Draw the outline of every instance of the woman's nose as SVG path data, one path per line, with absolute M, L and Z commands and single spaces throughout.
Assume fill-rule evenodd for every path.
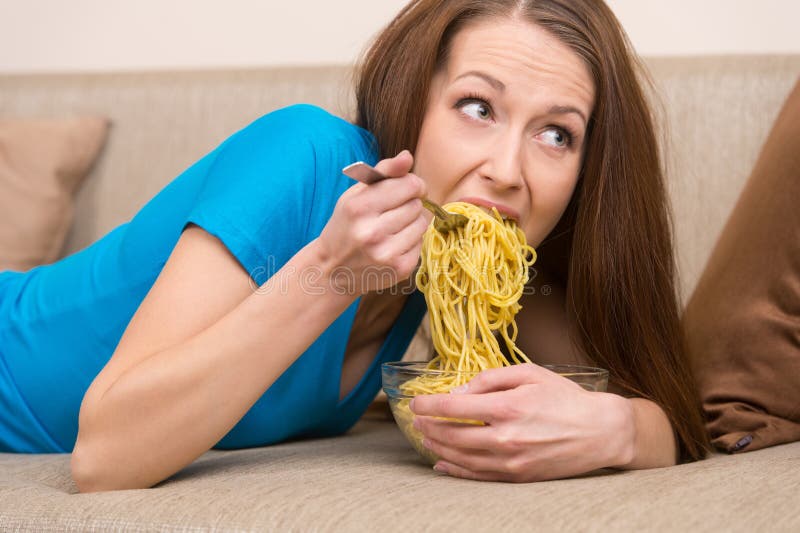
M 492 181 L 496 187 L 504 189 L 520 188 L 523 184 L 522 167 L 522 160 L 519 142 L 511 139 L 505 138 L 493 144 L 489 149 L 482 174 L 483 178 Z

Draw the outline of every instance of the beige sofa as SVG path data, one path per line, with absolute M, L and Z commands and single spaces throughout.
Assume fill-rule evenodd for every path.
M 440 476 L 420 462 L 391 422 L 366 417 L 346 436 L 238 451 L 210 451 L 187 468 L 153 489 L 79 495 L 70 478 L 68 455 L 0 455 L 0 530 L 60 531 L 237 530 L 543 530 L 663 530 L 800 531 L 800 442 L 733 456 L 715 455 L 699 463 L 646 471 L 602 472 L 574 479 L 522 485 L 472 482 Z M 105 114 L 114 120 L 109 144 L 78 197 L 76 219 L 67 243 L 67 253 L 79 249 L 126 220 L 168 181 L 235 130 L 274 108 L 297 102 L 311 102 L 346 116 L 352 108 L 346 68 L 301 68 L 268 70 L 80 75 L 0 76 L 0 115 L 45 116 L 82 113 Z M 648 60 L 666 116 L 669 188 L 673 201 L 682 297 L 685 302 L 692 289 L 783 100 L 800 72 L 800 56 L 657 58 Z M 420 340 L 414 350 L 427 349 Z

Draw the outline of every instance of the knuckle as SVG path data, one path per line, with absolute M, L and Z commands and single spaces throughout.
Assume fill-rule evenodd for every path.
M 449 412 L 450 408 L 452 404 L 452 400 L 449 396 L 441 395 L 436 398 L 436 407 L 438 411 L 443 412 Z
M 504 420 L 512 420 L 516 418 L 520 415 L 520 407 L 516 403 L 506 400 L 501 400 L 495 406 L 494 413 L 496 418 Z
M 518 478 L 524 474 L 525 466 L 524 462 L 520 458 L 516 457 L 512 457 L 503 461 L 503 468 L 505 472 L 511 474 L 513 477 Z
M 512 391 L 510 391 L 510 395 L 518 411 L 517 416 L 529 415 L 537 410 L 536 405 L 535 398 L 541 394 L 541 387 L 533 384 L 524 384 L 526 385 L 521 385 Z
M 355 198 L 350 197 L 345 199 L 342 205 L 343 211 L 352 218 L 358 218 L 363 214 L 365 209 L 362 202 L 356 201 Z
M 489 382 L 487 376 L 492 370 L 483 370 L 473 377 L 470 381 L 470 387 L 477 386 L 481 386 L 490 385 L 490 380 Z
M 412 212 L 417 214 L 417 218 L 421 218 L 422 211 L 424 208 L 422 202 L 420 198 L 413 198 L 410 203 L 410 209 Z
M 400 194 L 398 199 L 402 199 L 404 201 L 417 196 L 417 186 L 412 178 L 399 179 L 402 186 L 399 190 L 403 192 Z
M 388 169 L 390 163 L 393 158 L 388 158 L 378 161 L 373 167 L 379 172 L 385 175 L 389 176 Z
M 410 181 L 412 184 L 412 194 L 417 197 L 421 197 L 425 195 L 426 189 L 426 185 L 424 181 L 419 176 L 412 175 L 412 179 Z
M 538 375 L 537 369 L 533 364 L 529 363 L 524 363 L 523 367 L 528 378 L 532 379 Z
M 431 433 L 434 438 L 443 442 L 453 444 L 454 433 L 452 429 L 447 427 L 444 427 L 440 424 L 434 424 L 431 428 Z
M 506 430 L 498 430 L 494 435 L 492 441 L 494 447 L 502 451 L 506 451 L 514 447 L 514 440 L 512 435 Z
M 387 265 L 393 268 L 392 265 L 393 260 L 392 253 L 384 247 L 381 247 L 374 250 L 372 254 L 372 259 L 377 263 L 383 265 Z
M 348 188 L 343 192 L 339 198 L 338 203 L 342 203 L 350 201 L 359 194 L 367 186 L 361 183 L 357 183 L 352 186 Z
M 353 228 L 353 234 L 354 240 L 358 243 L 362 245 L 368 245 L 376 243 L 376 233 L 374 228 L 367 225 L 360 225 Z
M 427 183 L 421 178 L 417 177 L 418 182 L 419 180 L 420 186 L 420 196 L 426 196 L 427 194 Z
M 482 466 L 482 462 L 471 457 L 466 455 L 461 458 L 461 463 L 464 468 L 465 476 L 469 476 L 470 479 L 477 479 L 477 475 L 476 472 L 480 471 Z
M 426 430 L 427 431 L 421 432 L 424 443 L 424 447 L 436 454 L 441 456 L 441 446 L 435 437 L 431 436 L 430 432 Z
M 421 213 L 415 221 L 417 233 L 418 233 L 420 237 L 424 234 L 427 230 L 429 226 L 429 222 L 428 222 Z

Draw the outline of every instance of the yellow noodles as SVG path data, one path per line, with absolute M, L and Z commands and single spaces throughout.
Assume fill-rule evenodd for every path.
M 416 276 L 417 287 L 424 293 L 430 318 L 431 330 L 436 355 L 427 368 L 443 371 L 441 375 L 420 376 L 403 384 L 401 390 L 408 396 L 446 392 L 467 382 L 473 374 L 465 374 L 512 364 L 501 353 L 500 342 L 504 342 L 514 363 L 531 362 L 516 345 L 517 328 L 514 318 L 520 308 L 518 301 L 529 278 L 529 268 L 536 260 L 536 252 L 527 242 L 523 231 L 512 221 L 502 219 L 496 209 L 489 213 L 472 204 L 454 201 L 444 207 L 449 211 L 466 215 L 469 219 L 467 226 L 443 235 L 430 225 L 423 238 L 422 261 Z

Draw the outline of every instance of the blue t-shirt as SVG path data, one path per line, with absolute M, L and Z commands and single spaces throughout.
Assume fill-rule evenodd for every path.
M 256 282 L 261 284 L 304 246 L 319 235 L 329 219 L 340 195 L 355 182 L 341 173 L 341 168 L 359 159 L 374 164 L 378 158 L 374 139 L 368 132 L 309 104 L 295 105 L 266 115 L 233 135 L 177 177 L 142 208 L 130 222 L 124 223 L 90 246 L 51 265 L 40 266 L 23 273 L 8 271 L 0 273 L 0 452 L 71 452 L 76 441 L 80 403 L 86 390 L 110 358 L 127 325 L 168 259 L 184 227 L 191 222 L 219 238 Z M 424 300 L 417 291 L 409 297 L 374 361 L 356 387 L 339 402 L 340 369 L 359 299 L 343 312 L 264 394 L 215 448 L 228 449 L 267 445 L 290 438 L 333 435 L 344 432 L 356 422 L 380 388 L 380 363 L 401 358 L 425 311 Z

